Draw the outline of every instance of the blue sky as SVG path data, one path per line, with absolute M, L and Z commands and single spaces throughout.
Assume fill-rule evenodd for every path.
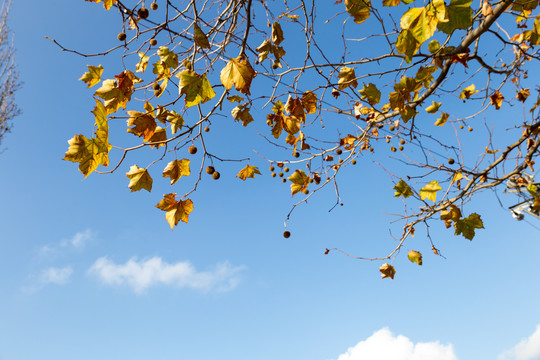
M 181 224 L 171 232 L 162 212 L 154 208 L 161 194 L 171 191 L 164 182 L 156 183 L 152 193 L 128 191 L 125 175 L 130 163 L 112 175 L 92 175 L 84 180 L 74 164 L 61 160 L 72 135 L 91 132 L 91 111 L 95 105 L 85 85 L 77 80 L 89 65 L 106 64 L 107 59 L 86 59 L 62 52 L 45 35 L 91 53 L 116 45 L 117 25 L 105 15 L 101 6 L 81 1 L 26 1 L 14 1 L 10 21 L 17 50 L 16 56 L 24 86 L 16 98 L 23 112 L 2 144 L 0 186 L 0 294 L 0 360 L 125 359 L 281 359 L 355 360 L 360 359 L 540 359 L 540 286 L 538 282 L 540 241 L 540 222 L 516 222 L 491 193 L 483 193 L 468 206 L 481 212 L 485 227 L 471 243 L 438 225 L 429 230 L 446 259 L 431 254 L 429 242 L 421 231 L 408 245 L 426 254 L 421 268 L 401 256 L 394 262 L 398 272 L 394 281 L 380 279 L 377 263 L 356 261 L 334 252 L 324 257 L 324 249 L 338 247 L 357 255 L 376 256 L 389 251 L 394 244 L 389 235 L 390 213 L 402 203 L 393 197 L 392 179 L 368 157 L 341 177 L 340 190 L 345 204 L 328 213 L 335 200 L 332 191 L 325 192 L 295 211 L 287 228 L 294 234 L 288 239 L 282 238 L 283 222 L 292 202 L 287 186 L 266 176 L 245 183 L 234 177 L 238 169 L 224 167 L 219 182 L 205 180 L 193 198 L 196 206 L 188 224 Z M 226 134 L 231 143 L 256 134 L 250 129 L 223 125 L 211 133 L 219 146 L 218 135 Z M 511 205 L 513 200 L 504 194 L 504 205 Z

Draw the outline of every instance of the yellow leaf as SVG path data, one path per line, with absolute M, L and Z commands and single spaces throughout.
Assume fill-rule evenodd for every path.
M 441 211 L 440 219 L 444 221 L 445 223 L 446 228 L 450 228 L 452 225 L 452 221 L 457 222 L 462 216 L 460 209 L 456 206 L 452 204 L 446 209 Z
M 250 123 L 254 121 L 254 120 L 250 113 L 249 114 L 250 107 L 249 109 L 248 104 L 241 104 L 232 109 L 231 113 L 233 117 L 234 120 L 239 121 L 241 120 L 244 127 L 245 127 Z
M 308 114 L 312 114 L 316 112 L 317 106 L 317 95 L 313 93 L 310 91 L 306 91 L 303 95 L 301 100 L 302 104 L 303 107 Z
M 441 115 L 441 117 L 433 124 L 437 126 L 442 126 L 446 123 L 448 118 L 449 118 L 449 114 L 442 112 Z
M 431 105 L 425 109 L 426 111 L 427 112 L 433 114 L 437 112 L 441 105 L 442 104 L 434 101 L 433 100 L 432 105 Z
M 388 277 L 392 279 L 394 279 L 394 278 L 396 271 L 394 267 L 392 265 L 385 263 L 379 269 L 379 270 L 382 274 L 381 276 L 383 279 Z
M 501 150 L 490 150 L 486 145 L 485 150 L 487 154 L 495 154 Z
M 171 181 L 171 185 L 173 185 L 183 176 L 190 176 L 190 167 L 189 169 L 190 160 L 186 159 L 178 160 L 170 161 L 163 172 L 163 177 L 170 177 Z
M 279 23 L 275 22 L 272 25 L 272 30 L 271 34 L 272 40 L 275 45 L 280 45 L 281 43 L 284 39 L 284 37 L 282 29 Z
M 118 0 L 103 0 L 103 4 L 105 9 L 108 11 L 117 1 Z M 92 2 L 99 3 L 102 1 L 100 0 L 84 0 L 87 1 Z
M 159 126 L 157 126 L 154 133 L 150 139 L 149 138 L 148 142 L 153 143 L 158 143 L 156 144 L 150 144 L 149 146 L 152 148 L 158 148 L 165 145 L 164 141 L 168 140 L 167 139 L 166 133 L 166 129 L 162 128 Z
M 374 84 L 370 83 L 369 84 L 365 84 L 363 85 L 363 89 L 359 91 L 362 96 L 361 98 L 363 99 L 367 99 L 368 103 L 373 106 L 379 103 L 380 101 L 381 93 Z
M 256 166 L 252 166 L 246 165 L 237 175 L 237 177 L 245 181 L 248 178 L 255 178 L 255 174 L 257 174 L 262 175 Z
M 410 250 L 408 254 L 408 258 L 411 262 L 416 263 L 419 265 L 422 265 L 422 254 L 419 252 L 414 250 Z
M 475 85 L 473 84 L 469 86 L 465 88 L 464 88 L 460 94 L 459 98 L 462 99 L 468 99 L 474 94 L 479 92 L 479 91 L 475 89 Z
M 345 89 L 349 86 L 351 86 L 355 88 L 358 86 L 358 82 L 357 82 L 355 73 L 354 68 L 349 68 L 344 66 L 340 70 L 338 76 L 339 80 L 338 81 L 338 89 L 341 90 Z M 358 0 L 361 1 L 363 0 Z
M 188 224 L 189 219 L 189 215 L 193 209 L 193 202 L 189 199 L 182 201 L 183 200 L 176 201 L 175 197 L 177 193 L 165 194 L 164 197 L 156 206 L 160 210 L 166 211 L 166 218 L 171 228 L 171 230 L 177 225 L 180 220 Z
M 131 180 L 128 186 L 131 190 L 131 192 L 138 191 L 144 189 L 150 192 L 152 188 L 153 181 L 147 170 L 148 169 L 140 168 L 136 165 L 132 165 L 130 171 L 125 175 Z
M 104 166 L 108 166 L 109 162 L 108 153 L 112 147 L 109 143 L 109 129 L 107 119 L 107 112 L 102 102 L 96 99 L 96 107 L 92 112 L 95 117 L 95 122 L 96 128 L 95 133 L 95 137 L 93 140 L 96 146 L 94 155 L 95 155 L 99 163 Z
M 284 110 L 294 117 L 299 120 L 303 123 L 305 123 L 305 120 L 306 116 L 304 110 L 303 104 L 300 99 L 291 97 L 290 94 L 288 100 L 285 105 Z
M 368 19 L 370 15 L 371 3 L 369 0 L 345 0 L 346 11 L 354 18 L 354 22 L 359 24 L 363 22 Z
M 206 48 L 208 49 L 211 47 L 209 43 L 208 39 L 206 35 L 201 29 L 196 22 L 195 24 L 194 22 L 194 41 L 196 45 L 202 48 Z
M 525 102 L 528 97 L 529 97 L 530 93 L 529 88 L 525 88 L 527 89 L 520 89 L 516 96 L 517 99 L 521 102 Z
M 141 52 L 137 54 L 140 58 L 140 60 L 136 65 L 136 72 L 141 72 L 141 73 L 145 72 L 147 66 L 149 61 L 149 57 L 143 53 Z
M 95 140 L 86 138 L 83 134 L 79 135 L 76 135 L 68 141 L 69 146 L 68 150 L 65 154 L 64 160 L 75 162 L 79 162 L 79 169 L 84 176 L 86 177 L 91 173 L 98 167 L 99 163 L 98 159 L 94 155 L 96 152 L 96 145 L 93 140 Z
M 88 65 L 88 69 L 89 71 L 83 74 L 81 78 L 78 79 L 86 83 L 87 83 L 87 87 L 89 88 L 95 85 L 101 81 L 101 75 L 104 69 L 103 69 L 102 65 L 96 66 L 98 67 L 94 66 Z
M 179 130 L 181 129 L 184 123 L 184 121 L 183 117 L 179 114 L 178 114 L 173 110 L 174 111 L 170 111 L 167 115 L 167 121 L 168 123 L 169 121 L 172 134 L 174 134 Z
M 184 94 L 186 95 L 185 99 L 186 107 L 190 107 L 200 103 L 204 103 L 215 97 L 215 93 L 212 88 L 212 87 L 207 79 L 206 74 L 200 75 L 190 70 L 184 70 L 176 75 L 179 80 L 178 86 L 180 95 Z
M 442 189 L 439 185 L 438 181 L 432 181 L 429 183 L 421 189 L 419 193 L 422 200 L 426 199 L 426 198 L 434 202 L 436 201 L 436 193 Z
M 250 95 L 250 87 L 252 80 L 257 75 L 244 55 L 242 55 L 234 59 L 231 59 L 223 69 L 222 69 L 220 77 L 222 83 L 228 91 L 232 88 L 233 84 L 238 91 L 247 95 Z
M 133 88 L 134 84 L 143 81 L 138 78 L 130 71 L 126 70 L 120 74 L 115 76 L 115 80 L 110 79 L 104 80 L 101 87 L 95 91 L 95 95 L 105 100 L 104 104 L 109 113 L 115 112 L 121 107 L 126 108 L 127 102 L 131 100 L 131 96 L 133 92 Z
M 244 99 L 244 98 L 237 95 L 231 95 L 233 96 L 228 96 L 227 99 L 228 100 L 232 103 L 236 102 L 241 103 Z
M 144 142 L 149 141 L 154 134 L 156 130 L 157 126 L 155 121 L 153 117 L 149 114 L 142 113 L 137 111 L 126 111 L 130 117 L 127 121 L 127 127 L 134 126 L 133 128 L 128 128 L 127 132 L 143 138 Z
M 307 189 L 309 182 L 309 177 L 303 172 L 305 171 L 299 170 L 297 169 L 288 179 L 292 182 L 291 187 L 291 192 L 293 196 L 297 193 L 306 189 Z

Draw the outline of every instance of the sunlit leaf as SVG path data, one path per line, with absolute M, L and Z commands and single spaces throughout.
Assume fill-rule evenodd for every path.
M 234 120 L 238 121 L 242 121 L 243 126 L 245 127 L 250 123 L 254 121 L 253 117 L 252 116 L 249 112 L 250 108 L 248 104 L 241 104 L 232 109 L 231 113 L 232 115 Z
M 166 118 L 168 123 L 170 123 L 170 126 L 172 134 L 174 134 L 179 130 L 181 129 L 184 123 L 184 121 L 183 117 L 179 114 L 178 114 L 173 110 L 168 113 L 167 118 Z
M 452 220 L 455 224 L 462 216 L 462 214 L 459 208 L 453 204 L 452 204 L 446 209 L 441 211 L 440 219 L 444 221 L 445 223 L 446 228 L 450 228 L 452 225 Z
M 103 69 L 102 65 L 96 66 L 98 67 L 94 66 L 88 65 L 88 72 L 84 73 L 81 78 L 78 79 L 86 83 L 88 88 L 89 88 L 95 85 L 101 81 L 101 75 L 104 69 Z
M 190 70 L 185 70 L 175 75 L 179 80 L 178 86 L 180 95 L 185 94 L 185 101 L 186 107 L 196 106 L 200 103 L 204 103 L 215 97 L 215 93 L 212 88 L 212 87 L 207 79 L 206 74 L 200 75 Z
M 441 103 L 433 101 L 431 105 L 425 109 L 426 111 L 427 112 L 432 114 L 436 113 L 439 109 L 441 105 Z
M 202 48 L 206 48 L 208 49 L 211 47 L 207 37 L 205 33 L 200 28 L 197 23 L 194 23 L 194 41 L 196 45 Z
M 412 190 L 406 182 L 401 179 L 400 180 L 393 188 L 395 190 L 394 197 L 398 197 L 402 196 L 405 198 L 407 198 L 414 194 L 413 193 Z
M 475 85 L 473 84 L 469 86 L 465 88 L 464 88 L 460 94 L 459 98 L 462 99 L 468 99 L 473 95 L 476 93 L 480 92 L 479 91 L 475 89 Z
M 422 254 L 419 252 L 414 250 L 410 250 L 408 253 L 408 258 L 410 261 L 419 265 L 422 265 Z
M 152 136 L 148 141 L 150 143 L 157 143 L 148 145 L 152 148 L 158 148 L 162 146 L 165 146 L 165 141 L 167 140 L 166 129 L 162 128 L 159 126 L 157 126 L 153 135 Z
M 395 268 L 392 265 L 385 263 L 379 269 L 380 272 L 382 273 L 381 278 L 389 278 L 394 279 L 396 272 Z
M 422 200 L 427 199 L 428 199 L 434 202 L 436 201 L 436 193 L 442 189 L 439 185 L 438 181 L 431 181 L 419 191 L 420 196 Z
M 498 91 L 495 91 L 490 97 L 490 103 L 495 106 L 496 110 L 499 110 L 501 106 L 504 99 L 503 95 Z
M 188 159 L 176 160 L 169 162 L 165 168 L 163 172 L 163 177 L 170 177 L 171 185 L 173 185 L 183 176 L 190 176 L 190 168 L 189 166 L 190 162 Z
M 442 31 L 447 34 L 451 34 L 454 30 L 459 29 L 466 30 L 472 26 L 473 12 L 472 7 L 471 9 L 472 0 L 450 0 L 450 4 L 446 8 L 447 22 L 440 22 L 437 27 Z
M 346 11 L 354 18 L 354 22 L 359 24 L 363 22 L 368 19 L 370 15 L 371 3 L 369 0 L 345 0 Z
M 136 65 L 136 72 L 139 72 L 144 73 L 147 67 L 149 61 L 149 57 L 145 54 L 141 52 L 137 54 L 138 55 L 140 59 L 138 63 Z
M 284 110 L 299 120 L 303 123 L 305 122 L 306 117 L 303 104 L 301 100 L 297 98 L 294 98 L 290 95 L 284 107 Z
M 284 39 L 284 37 L 282 29 L 279 23 L 275 22 L 272 25 L 271 37 L 274 44 L 279 46 Z
M 261 174 L 258 168 L 255 166 L 246 165 L 237 175 L 237 177 L 245 181 L 248 178 L 255 178 L 255 174 L 257 174 L 261 175 Z
M 439 126 L 443 126 L 447 121 L 449 117 L 449 114 L 442 112 L 441 115 L 441 117 L 435 121 L 434 125 Z
M 530 95 L 530 89 L 528 88 L 524 89 L 520 89 L 517 94 L 516 97 L 520 102 L 525 102 L 526 100 Z
M 465 218 L 461 219 L 455 222 L 454 226 L 455 230 L 455 235 L 461 235 L 470 240 L 474 239 L 475 233 L 475 229 L 484 229 L 483 223 L 481 219 L 479 214 L 474 213 Z
M 227 99 L 228 100 L 232 103 L 237 102 L 239 103 L 243 101 L 244 99 L 244 98 L 237 95 L 231 95 L 233 96 L 228 96 Z
M 315 113 L 317 108 L 317 95 L 310 91 L 305 91 L 301 99 L 301 102 L 304 109 L 306 113 L 311 114 Z
M 171 230 L 181 221 L 188 223 L 189 219 L 189 215 L 193 209 L 193 203 L 190 199 L 175 201 L 176 193 L 172 193 L 164 195 L 164 198 L 155 206 L 161 210 L 166 211 L 166 218 L 171 228 Z
M 109 113 L 115 112 L 121 107 L 126 108 L 127 102 L 131 100 L 131 96 L 133 92 L 133 88 L 134 84 L 143 81 L 138 78 L 131 72 L 127 70 L 116 76 L 115 75 L 115 80 L 110 79 L 104 80 L 101 87 L 95 91 L 95 95 L 105 100 L 104 104 Z
M 356 88 L 358 85 L 354 68 L 350 68 L 345 66 L 340 69 L 338 76 L 339 80 L 338 81 L 338 90 L 342 90 L 350 86 Z M 363 0 L 358 0 L 361 1 Z
M 138 191 L 144 189 L 150 192 L 152 188 L 153 181 L 146 168 L 140 168 L 136 165 L 130 166 L 130 171 L 125 175 L 131 180 L 128 186 L 131 190 L 131 192 Z
M 230 59 L 226 66 L 222 69 L 220 77 L 222 83 L 228 91 L 232 88 L 233 84 L 238 91 L 247 95 L 250 95 L 250 89 L 251 83 L 256 74 L 254 70 L 245 56 L 242 55 L 234 59 Z
M 133 126 L 133 128 L 128 128 L 127 132 L 143 138 L 144 141 L 149 141 L 154 134 L 156 130 L 157 125 L 153 117 L 149 114 L 143 113 L 136 111 L 126 111 L 130 117 L 127 121 L 127 127 Z
M 105 9 L 108 10 L 118 1 L 116 0 L 103 0 L 103 5 L 104 5 Z M 100 3 L 102 0 L 84 0 L 86 1 L 98 3 Z
M 303 172 L 305 171 L 299 170 L 297 169 L 288 179 L 292 182 L 291 187 L 291 191 L 292 195 L 294 195 L 299 192 L 304 190 L 307 189 L 309 182 L 309 177 Z
M 366 99 L 369 104 L 373 106 L 379 103 L 380 101 L 381 93 L 374 84 L 370 83 L 369 84 L 365 84 L 363 85 L 363 89 L 359 90 L 360 94 L 362 95 L 361 99 Z

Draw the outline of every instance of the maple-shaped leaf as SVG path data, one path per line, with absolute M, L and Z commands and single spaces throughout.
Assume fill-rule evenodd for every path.
M 154 118 L 150 114 L 146 113 L 147 114 L 136 111 L 126 111 L 130 117 L 127 121 L 127 127 L 133 126 L 135 127 L 127 129 L 127 132 L 143 138 L 144 142 L 149 141 L 156 131 L 157 125 Z
M 173 185 L 183 176 L 190 176 L 190 167 L 189 169 L 190 160 L 186 159 L 176 160 L 169 162 L 165 168 L 163 172 L 163 177 L 170 177 L 171 181 L 171 185 Z
M 459 98 L 462 99 L 468 99 L 474 94 L 479 92 L 479 90 L 476 90 L 474 84 L 471 85 L 465 88 L 464 87 L 462 91 L 460 94 Z
M 420 49 L 421 43 L 413 36 L 412 31 L 408 29 L 403 29 L 400 33 L 397 39 L 396 44 L 396 49 L 398 53 L 405 55 L 405 60 L 407 63 L 411 63 L 413 55 Z
M 422 84 L 425 88 L 429 88 L 430 84 L 434 79 L 435 78 L 431 75 L 439 69 L 435 66 L 429 66 L 425 67 L 421 66 L 417 72 L 415 78 L 417 82 Z
M 443 126 L 447 121 L 449 117 L 449 114 L 442 112 L 441 115 L 441 117 L 435 121 L 434 125 L 439 126 Z
M 280 45 L 281 43 L 284 39 L 284 37 L 282 29 L 279 23 L 275 22 L 272 25 L 272 29 L 271 34 L 272 42 L 276 45 Z
M 206 35 L 198 25 L 197 23 L 194 23 L 194 41 L 196 45 L 202 48 L 207 48 L 208 50 L 211 46 Z
M 137 54 L 139 55 L 140 60 L 136 65 L 136 72 L 139 72 L 144 73 L 147 67 L 149 61 L 149 57 L 145 54 L 141 52 Z
M 95 85 L 101 81 L 101 75 L 104 69 L 103 69 L 102 65 L 96 66 L 98 67 L 94 66 L 88 65 L 88 72 L 84 73 L 79 79 L 87 84 L 87 88 L 89 88 Z
M 520 102 L 525 102 L 526 100 L 530 95 L 530 89 L 528 88 L 524 89 L 520 89 L 517 94 L 516 97 Z
M 171 230 L 177 225 L 180 220 L 188 224 L 189 219 L 189 215 L 193 209 L 193 203 L 190 199 L 175 201 L 176 193 L 171 193 L 169 194 L 165 194 L 163 199 L 155 206 L 161 210 L 166 211 L 166 218 L 171 228 Z
M 95 150 L 94 155 L 100 164 L 104 166 L 109 166 L 109 160 L 108 153 L 112 147 L 109 142 L 109 128 L 107 118 L 107 112 L 102 102 L 96 99 L 96 106 L 92 112 L 95 117 L 95 122 L 96 128 L 95 133 L 95 137 L 93 141 L 95 145 Z
M 247 59 L 244 55 L 240 55 L 238 58 L 230 59 L 226 66 L 222 70 L 220 76 L 221 82 L 228 91 L 232 88 L 233 84 L 238 91 L 247 95 L 250 95 L 250 89 L 251 83 L 256 74 L 254 70 Z
M 304 107 L 303 104 L 300 99 L 291 97 L 290 94 L 288 100 L 284 106 L 284 110 L 299 120 L 303 123 L 305 123 L 306 116 L 304 111 Z
M 374 84 L 370 83 L 368 85 L 364 84 L 362 90 L 359 90 L 362 99 L 366 99 L 369 104 L 373 106 L 379 103 L 380 101 L 381 93 Z
M 441 105 L 441 103 L 433 101 L 431 105 L 425 109 L 426 111 L 427 112 L 432 114 L 436 113 L 439 109 Z
M 255 174 L 257 174 L 261 175 L 260 171 L 259 171 L 258 167 L 254 166 L 246 165 L 237 175 L 237 177 L 245 181 L 248 178 L 255 178 Z
M 354 18 L 354 22 L 359 24 L 367 20 L 370 16 L 371 2 L 368 0 L 345 0 L 346 11 Z
M 408 252 L 408 258 L 411 262 L 416 263 L 419 265 L 422 265 L 422 255 L 420 252 L 413 250 L 412 250 Z
M 157 54 L 160 58 L 161 62 L 167 67 L 171 68 L 175 69 L 174 68 L 178 67 L 178 56 L 174 52 L 170 51 L 168 47 L 164 46 L 160 46 L 157 52 Z
M 438 23 L 438 29 L 442 31 L 447 34 L 451 34 L 454 30 L 459 29 L 466 30 L 472 26 L 473 14 L 473 9 L 471 8 L 472 0 L 450 0 L 450 4 L 446 8 L 446 16 L 448 21 Z
M 484 229 L 483 223 L 479 214 L 474 213 L 465 218 L 457 220 L 454 225 L 455 231 L 455 235 L 461 235 L 470 240 L 474 239 L 475 233 L 475 229 Z
M 184 70 L 176 75 L 179 80 L 179 95 L 185 94 L 186 95 L 185 99 L 186 107 L 190 107 L 200 103 L 204 103 L 215 97 L 215 93 L 206 76 L 206 74 L 200 75 L 193 71 L 189 70 Z
M 445 223 L 446 228 L 450 228 L 452 225 L 452 220 L 455 224 L 462 216 L 462 214 L 459 208 L 453 204 L 446 209 L 441 211 L 441 213 L 440 217 Z
M 162 146 L 165 146 L 165 142 L 167 139 L 166 133 L 166 129 L 162 128 L 159 126 L 157 126 L 154 133 L 150 139 L 147 141 L 150 143 L 158 143 L 156 144 L 150 144 L 149 146 L 152 148 L 158 148 Z
M 344 146 L 346 148 L 344 149 L 350 150 L 352 149 L 354 144 L 358 139 L 358 138 L 350 134 L 349 134 L 344 138 L 340 138 L 340 146 Z
M 392 7 L 397 6 L 399 5 L 401 1 L 399 0 L 383 0 L 383 6 L 388 7 Z
M 232 109 L 231 113 L 233 117 L 234 120 L 238 121 L 242 121 L 243 126 L 245 127 L 250 123 L 254 121 L 254 120 L 249 111 L 250 109 L 247 104 L 241 104 Z
M 310 91 L 306 91 L 302 96 L 301 101 L 303 107 L 306 113 L 311 114 L 315 113 L 317 108 L 317 95 Z
M 129 172 L 125 175 L 131 180 L 128 186 L 131 190 L 131 192 L 140 191 L 141 189 L 145 189 L 149 192 L 151 192 L 153 180 L 145 168 L 140 168 L 136 165 L 131 166 Z
M 231 95 L 233 96 L 228 96 L 227 99 L 229 101 L 232 103 L 236 102 L 241 103 L 244 99 L 244 98 L 237 95 Z
M 402 196 L 405 198 L 407 198 L 413 195 L 412 189 L 410 187 L 406 182 L 401 179 L 400 180 L 393 188 L 395 190 L 394 197 L 398 197 Z
M 442 189 L 439 185 L 438 181 L 431 181 L 419 191 L 420 196 L 422 200 L 426 199 L 426 198 L 434 202 L 436 201 L 436 193 Z
M 394 279 L 396 272 L 395 268 L 392 265 L 385 263 L 379 269 L 380 272 L 382 273 L 381 278 L 389 278 Z
M 351 86 L 355 88 L 358 86 L 358 82 L 357 82 L 355 73 L 354 68 L 350 68 L 345 66 L 340 69 L 338 76 L 339 80 L 338 81 L 338 89 L 341 90 L 345 89 L 349 86 Z M 361 1 L 363 0 L 358 0 Z
M 130 71 L 126 70 L 120 74 L 115 76 L 115 80 L 110 79 L 104 80 L 101 87 L 95 91 L 95 95 L 105 100 L 104 104 L 109 113 L 115 112 L 121 107 L 126 108 L 127 102 L 131 100 L 131 96 L 133 92 L 133 88 L 134 84 L 143 81 L 138 78 Z
M 117 1 L 118 0 L 103 0 L 103 4 L 105 9 L 108 11 Z M 99 3 L 102 1 L 100 0 L 86 0 L 84 1 Z
M 504 99 L 503 95 L 498 91 L 495 91 L 490 97 L 490 103 L 495 106 L 496 110 L 499 110 L 502 104 L 502 102 Z
M 179 130 L 181 129 L 184 123 L 184 119 L 183 118 L 180 114 L 178 114 L 173 110 L 167 114 L 166 120 L 170 123 L 170 126 L 172 134 L 174 134 Z
M 297 193 L 306 189 L 307 189 L 309 182 L 309 177 L 303 172 L 305 171 L 299 170 L 297 169 L 288 179 L 292 182 L 291 187 L 291 192 L 293 196 Z
M 288 116 L 283 116 L 282 119 L 283 119 L 282 124 L 284 130 L 293 135 L 299 132 L 300 130 L 300 126 L 301 122 L 299 119 L 292 115 Z
M 84 176 L 86 177 L 91 173 L 98 167 L 99 163 L 95 156 L 96 151 L 95 150 L 96 146 L 93 140 L 87 138 L 82 134 L 80 135 L 76 135 L 68 141 L 69 146 L 68 150 L 65 154 L 64 160 L 75 162 L 79 162 L 79 169 Z

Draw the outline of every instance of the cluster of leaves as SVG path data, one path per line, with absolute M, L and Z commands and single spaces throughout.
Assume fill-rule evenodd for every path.
M 369 154 L 388 150 L 399 154 L 405 166 L 383 165 L 396 181 L 394 196 L 403 199 L 407 215 L 403 215 L 398 245 L 389 255 L 369 260 L 394 259 L 420 224 L 439 218 L 456 233 L 471 241 L 484 224 L 478 212 L 463 217 L 464 205 L 482 190 L 504 186 L 506 180 L 533 169 L 540 145 L 539 99 L 532 105 L 525 105 L 531 94 L 527 71 L 540 57 L 535 47 L 540 45 L 540 20 L 538 0 L 501 0 L 497 2 L 464 0 L 432 0 L 418 5 L 412 0 L 383 0 L 382 5 L 366 0 L 345 0 L 322 6 L 322 18 L 315 16 L 316 6 L 300 0 L 281 4 L 250 0 L 199 4 L 195 0 L 185 2 L 183 10 L 167 1 L 151 3 L 152 13 L 141 2 L 122 0 L 103 0 L 106 11 L 116 10 L 124 30 L 117 37 L 123 44 L 103 53 L 121 53 L 117 58 L 125 65 L 114 78 L 101 80 L 105 68 L 91 64 L 81 79 L 89 88 L 102 83 L 94 93 L 94 136 L 74 135 L 64 159 L 77 163 L 84 176 L 109 165 L 111 149 L 119 149 L 115 166 L 105 172 L 114 172 L 122 165 L 127 153 L 142 149 L 160 149 L 164 152 L 147 166 L 132 165 L 127 174 L 131 191 L 152 190 L 153 180 L 148 169 L 169 157 L 161 172 L 171 183 L 191 183 L 191 189 L 177 199 L 176 193 L 165 194 L 156 207 L 164 212 L 172 229 L 181 221 L 188 222 L 194 203 L 189 197 L 198 187 L 206 160 L 212 163 L 205 170 L 216 181 L 220 176 L 213 162 L 246 162 L 236 177 L 244 181 L 262 174 L 252 159 L 226 159 L 211 152 L 205 140 L 215 118 L 224 115 L 248 128 L 260 122 L 261 113 L 266 112 L 266 133 L 259 135 L 276 147 L 276 154 L 265 155 L 261 161 L 269 163 L 272 178 L 278 165 L 283 183 L 289 181 L 291 194 L 302 197 L 291 210 L 328 185 L 335 184 L 337 204 L 342 203 L 337 188 L 337 175 Z M 461 129 L 473 130 L 471 124 L 485 113 L 509 108 L 514 103 L 522 103 L 527 115 L 504 128 L 514 127 L 518 134 L 505 136 L 500 150 L 495 150 L 490 129 L 481 147 L 463 151 Z M 109 143 L 109 120 L 126 118 L 127 132 L 142 139 L 132 148 Z M 188 155 L 197 152 L 196 144 L 204 149 L 198 177 L 193 178 Z M 350 119 L 349 125 L 333 125 L 327 116 L 337 115 Z M 387 262 L 380 269 L 383 277 L 394 278 L 395 268 Z M 410 249 L 408 259 L 422 266 L 422 252 Z M 316 28 L 329 32 L 330 42 L 317 36 Z M 511 36 L 497 21 L 507 28 L 517 27 L 518 33 Z M 435 256 L 440 253 L 426 233 Z M 345 26 L 334 24 L 336 18 L 344 18 Z M 296 167 L 289 177 L 284 177 L 290 166 Z M 336 126 L 340 135 L 326 129 Z M 438 116 L 434 122 L 425 121 L 431 116 Z M 421 150 L 407 152 L 405 146 Z M 290 156 L 283 155 L 282 148 L 289 150 Z M 267 14 L 262 20 L 253 14 Z M 387 20 L 399 16 L 399 23 Z M 513 49 L 513 53 L 499 51 L 506 48 Z M 464 101 L 462 108 L 452 105 Z M 374 33 L 377 24 L 383 31 Z M 343 43 L 335 43 L 340 34 Z

